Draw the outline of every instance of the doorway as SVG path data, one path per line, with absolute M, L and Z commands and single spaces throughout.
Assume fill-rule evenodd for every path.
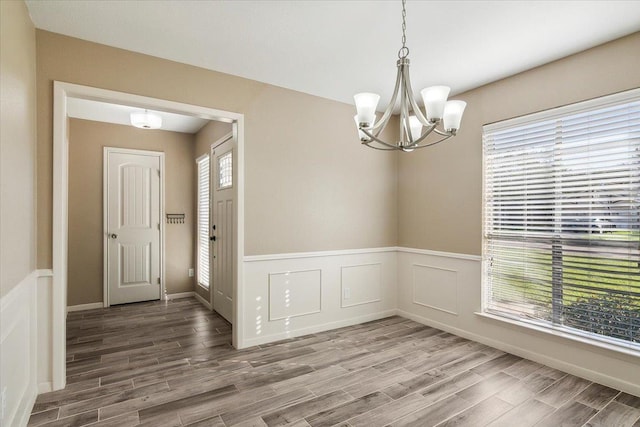
M 242 114 L 176 102 L 54 81 L 54 139 L 53 150 L 54 154 L 53 177 L 53 249 L 52 340 L 53 390 L 64 388 L 66 380 L 66 330 L 65 325 L 67 301 L 66 290 L 67 286 L 68 188 L 69 151 L 67 106 L 69 101 L 75 99 L 91 100 L 108 103 L 132 106 L 142 109 L 150 109 L 231 123 L 233 128 L 233 137 L 236 142 L 236 159 L 237 169 L 236 200 L 233 218 L 236 225 L 236 243 L 233 248 L 231 316 L 233 325 L 232 336 L 232 345 L 237 348 L 243 348 L 240 301 L 242 301 L 242 269 L 240 265 L 244 255 L 244 118 Z

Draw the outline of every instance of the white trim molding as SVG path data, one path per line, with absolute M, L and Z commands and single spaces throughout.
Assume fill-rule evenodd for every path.
M 265 344 L 275 342 L 281 340 L 307 335 L 359 324 L 371 321 L 382 319 L 393 316 L 397 314 L 397 310 L 392 309 L 348 319 L 340 320 L 332 322 L 319 324 L 291 331 L 283 331 L 267 336 L 250 338 L 245 341 L 247 347 Z
M 183 292 L 179 293 L 167 294 L 165 296 L 165 300 L 174 300 L 178 299 L 194 297 L 195 293 L 196 292 L 190 291 L 188 292 Z
M 396 248 L 399 253 L 407 253 L 440 257 L 473 261 L 481 261 L 482 257 L 478 255 L 474 255 L 457 253 L 446 252 L 429 250 L 404 247 L 398 247 Z
M 244 114 L 226 111 L 200 106 L 63 82 L 54 81 L 53 118 L 53 201 L 52 246 L 53 271 L 51 295 L 51 325 L 53 336 L 51 361 L 54 391 L 64 388 L 66 380 L 66 331 L 65 322 L 67 307 L 68 192 L 68 154 L 69 144 L 68 137 L 67 102 L 68 98 L 87 99 L 102 102 L 123 104 L 143 109 L 150 109 L 194 116 L 233 124 L 233 135 L 236 140 L 238 168 L 237 177 L 237 239 L 234 270 L 234 294 L 232 342 L 236 348 L 242 347 L 243 335 L 241 324 L 244 317 L 242 303 L 244 296 L 244 289 L 242 261 L 244 257 L 244 181 Z M 163 281 L 166 275 L 162 272 Z
M 97 302 L 95 303 L 89 303 L 76 305 L 67 307 L 67 312 L 73 312 L 91 310 L 104 308 L 102 302 Z
M 38 269 L 40 270 L 36 270 L 37 276 L 40 277 L 53 277 L 53 270 L 49 269 Z
M 211 310 L 213 309 L 210 303 L 196 292 L 194 292 L 194 296 L 196 300 L 197 300 L 208 309 Z
M 396 247 L 382 247 L 378 248 L 366 248 L 362 249 L 340 250 L 309 252 L 284 253 L 244 256 L 244 262 L 256 262 L 280 260 L 286 260 L 304 258 L 310 258 L 327 257 L 351 255 L 362 254 L 382 253 L 389 252 L 395 252 L 399 249 Z

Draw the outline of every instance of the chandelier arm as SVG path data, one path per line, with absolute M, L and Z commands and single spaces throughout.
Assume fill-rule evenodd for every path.
M 434 128 L 434 131 L 438 134 L 444 136 L 453 136 L 456 135 L 452 133 L 447 131 L 446 130 L 442 131 L 436 128 Z
M 379 122 L 375 124 L 372 128 L 373 131 L 376 131 L 376 136 L 383 130 L 391 116 L 393 108 L 397 100 L 397 98 L 401 81 L 401 74 L 399 69 L 397 75 L 393 94 L 389 103 L 384 113 Z
M 411 91 L 412 86 L 411 86 L 409 69 L 407 67 L 403 69 L 403 77 L 405 82 L 405 86 L 408 91 L 409 100 L 411 104 L 412 109 L 420 122 L 425 126 L 431 126 L 432 124 L 426 117 L 422 112 L 417 103 Z
M 378 147 L 371 145 L 370 146 L 371 142 L 364 142 L 363 144 L 372 149 L 384 151 L 395 151 L 399 149 L 397 148 L 386 148 Z
M 416 146 L 421 142 L 425 140 L 435 129 L 436 124 L 433 124 L 429 126 L 429 127 L 423 134 L 420 138 L 416 139 L 411 146 L 410 146 L 406 148 L 412 148 Z M 447 137 L 451 137 L 453 135 L 446 135 Z
M 397 145 L 393 145 L 386 142 L 380 139 L 375 135 L 369 132 L 367 129 L 361 128 L 360 130 L 366 135 L 374 141 L 375 141 L 387 147 L 389 147 L 393 149 L 400 149 Z M 365 144 L 368 146 L 369 142 Z
M 402 105 L 403 110 L 402 114 L 404 117 L 404 132 L 406 136 L 406 140 L 409 146 L 414 145 L 415 141 L 413 140 L 413 136 L 411 132 L 411 126 L 409 112 L 409 88 L 405 85 L 403 89 L 404 94 L 403 101 L 403 107 Z
M 440 140 L 434 141 L 424 145 L 418 146 L 418 145 L 410 147 L 410 148 L 414 149 L 418 149 L 423 148 L 430 147 L 440 143 L 452 137 L 453 137 L 453 135 L 449 135 L 442 138 Z

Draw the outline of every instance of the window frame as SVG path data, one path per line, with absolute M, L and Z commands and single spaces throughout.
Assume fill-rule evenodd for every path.
M 526 115 L 487 124 L 483 125 L 482 182 L 482 257 L 481 280 L 481 311 L 474 314 L 482 317 L 505 323 L 522 327 L 592 345 L 635 356 L 640 356 L 640 343 L 625 340 L 578 329 L 541 320 L 524 318 L 504 312 L 498 312 L 488 308 L 489 276 L 488 268 L 490 260 L 487 251 L 488 232 L 487 177 L 488 173 L 487 162 L 487 155 L 484 139 L 486 133 L 500 131 L 556 119 L 596 109 L 604 109 L 610 106 L 633 102 L 640 100 L 640 88 L 637 88 L 613 94 Z M 558 285 L 554 283 L 550 285 L 550 289 Z

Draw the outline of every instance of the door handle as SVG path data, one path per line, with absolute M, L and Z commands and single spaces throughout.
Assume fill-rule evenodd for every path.
M 216 236 L 210 236 L 210 241 L 216 241 Z
M 114 233 L 109 236 L 113 239 L 116 239 L 118 237 L 117 234 Z

